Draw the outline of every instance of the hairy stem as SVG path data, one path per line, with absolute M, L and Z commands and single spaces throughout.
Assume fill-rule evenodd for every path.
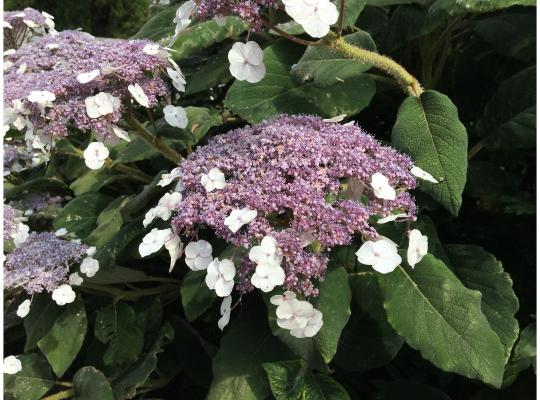
M 75 395 L 75 391 L 73 389 L 69 389 L 64 391 L 58 392 L 54 394 L 43 398 L 42 400 L 57 400 L 66 399 L 74 396 Z
M 358 47 L 348 43 L 342 37 L 338 37 L 332 40 L 331 38 L 329 45 L 349 58 L 354 59 L 366 64 L 369 64 L 378 69 L 382 70 L 395 79 L 404 90 L 409 94 L 418 97 L 422 94 L 423 89 L 417 79 L 413 76 L 403 67 L 389 57 L 364 49 Z
M 174 149 L 167 145 L 163 139 L 159 137 L 153 135 L 136 119 L 132 115 L 128 115 L 125 119 L 129 125 L 141 139 L 154 148 L 172 162 L 176 164 L 182 159 L 181 155 L 177 153 Z

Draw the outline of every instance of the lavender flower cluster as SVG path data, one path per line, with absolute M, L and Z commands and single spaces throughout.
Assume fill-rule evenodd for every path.
M 27 121 L 19 123 L 32 132 L 48 138 L 67 136 L 70 124 L 83 131 L 94 131 L 101 140 L 115 139 L 111 124 L 116 124 L 126 112 L 126 105 L 131 99 L 128 89 L 129 85 L 140 85 L 147 97 L 150 106 L 156 105 L 159 96 L 169 96 L 169 88 L 159 73 L 167 67 L 166 53 L 162 51 L 149 52 L 144 50 L 151 42 L 144 40 L 99 40 L 88 34 L 77 31 L 64 31 L 54 35 L 50 35 L 36 39 L 6 57 L 6 61 L 10 66 L 5 73 L 4 107 L 10 110 L 10 114 L 19 113 L 12 118 L 21 117 Z M 102 92 L 120 99 L 120 104 L 114 104 L 114 110 L 92 118 L 88 115 L 85 100 Z M 33 92 L 51 92 L 55 98 L 44 106 L 38 102 L 30 102 L 28 96 Z M 82 83 L 76 78 L 81 74 L 93 74 L 91 79 Z
M 4 12 L 3 17 L 4 39 L 4 44 L 5 50 L 10 49 L 17 49 L 23 44 L 34 34 L 44 35 L 48 32 L 53 33 L 55 25 L 53 21 L 54 17 L 44 12 L 40 12 L 34 9 L 28 7 L 21 11 L 12 11 Z
M 51 292 L 62 284 L 66 283 L 71 265 L 80 261 L 86 254 L 89 246 L 57 237 L 54 233 L 44 232 L 38 233 L 33 231 L 23 245 L 7 255 L 4 266 L 4 289 L 9 290 L 23 289 L 30 295 L 44 291 Z
M 272 7 L 277 8 L 278 2 L 275 0 L 202 0 L 198 2 L 195 14 L 200 20 L 217 16 L 223 16 L 234 15 L 238 16 L 249 24 L 253 30 L 259 30 L 263 27 L 262 20 L 262 9 Z
M 416 187 L 416 181 L 410 170 L 414 164 L 408 157 L 380 143 L 355 125 L 338 125 L 314 116 L 281 116 L 272 121 L 231 131 L 210 141 L 208 145 L 199 148 L 180 164 L 184 193 L 172 225 L 177 233 L 197 237 L 199 227 L 210 227 L 220 237 L 234 245 L 249 248 L 266 235 L 272 236 L 283 253 L 283 266 L 286 276 L 284 285 L 286 289 L 298 291 L 308 296 L 318 295 L 313 281 L 324 276 L 328 261 L 327 250 L 335 246 L 350 244 L 353 234 L 360 234 L 364 240 L 377 237 L 377 233 L 370 223 L 370 216 L 385 217 L 397 211 L 407 214 L 409 218 L 414 218 L 416 207 L 413 199 L 407 191 Z M 245 208 L 257 211 L 257 218 L 234 234 L 223 222 L 232 210 Z M 377 197 L 369 183 L 374 173 L 383 173 L 397 192 L 394 200 L 385 200 Z M 242 255 L 238 273 L 240 280 L 236 287 L 243 293 L 253 289 L 250 279 L 257 265 Z M 201 177 L 213 168 L 217 168 L 225 174 L 227 184 L 223 189 L 207 192 L 201 183 Z

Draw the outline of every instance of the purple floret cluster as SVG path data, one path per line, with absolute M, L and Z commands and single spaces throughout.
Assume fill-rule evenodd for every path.
M 67 281 L 69 273 L 70 266 L 80 261 L 86 254 L 88 246 L 74 242 L 67 241 L 56 236 L 52 233 L 46 232 L 39 233 L 33 232 L 28 238 L 24 244 L 7 255 L 4 266 L 4 289 L 9 290 L 23 289 L 30 295 L 44 291 L 51 292 L 59 286 Z
M 286 274 L 285 289 L 300 291 L 308 296 L 318 294 L 313 281 L 324 277 L 328 260 L 327 251 L 334 246 L 350 244 L 354 234 L 359 234 L 364 239 L 375 238 L 378 234 L 370 224 L 370 216 L 384 217 L 399 211 L 413 219 L 417 208 L 408 190 L 415 188 L 416 181 L 410 170 L 413 165 L 410 158 L 381 143 L 355 125 L 343 125 L 327 122 L 316 116 L 281 116 L 272 121 L 237 129 L 213 139 L 205 146 L 199 148 L 180 164 L 184 189 L 183 200 L 178 206 L 173 226 L 178 233 L 196 237 L 200 228 L 209 227 L 220 237 L 234 245 L 249 248 L 266 235 L 274 237 L 284 256 L 282 265 Z M 233 209 L 245 208 L 257 210 L 257 218 L 234 234 L 224 223 L 225 219 Z M 370 185 L 372 174 L 383 173 L 398 193 L 394 201 L 384 200 L 376 197 Z M 213 168 L 219 168 L 225 175 L 227 184 L 224 189 L 207 192 L 201 183 L 201 176 Z M 236 287 L 242 292 L 253 290 L 250 278 L 257 266 L 243 255 L 239 268 L 240 283 Z
M 93 131 L 102 140 L 114 138 L 110 126 L 117 123 L 126 112 L 127 105 L 132 100 L 127 88 L 131 84 L 139 84 L 148 97 L 150 106 L 156 105 L 158 97 L 169 96 L 169 89 L 161 74 L 168 64 L 163 51 L 153 55 L 143 52 L 144 46 L 152 42 L 145 40 L 102 40 L 85 33 L 77 31 L 64 31 L 54 35 L 50 35 L 33 40 L 5 59 L 13 65 L 5 72 L 4 107 L 11 107 L 14 100 L 21 100 L 25 108 L 31 111 L 29 116 L 34 132 L 49 137 L 62 137 L 67 135 L 70 124 L 83 131 Z M 89 118 L 84 100 L 101 92 L 108 93 L 121 99 L 121 106 L 113 112 L 98 118 Z M 43 114 L 36 103 L 30 103 L 27 99 L 31 91 L 50 91 L 57 97 Z M 87 83 L 80 83 L 76 76 L 99 69 L 100 75 Z M 26 68 L 24 73 L 18 73 L 18 69 L 24 64 Z
M 41 34 L 45 34 L 47 31 L 52 32 L 54 31 L 54 22 L 51 16 L 45 13 L 42 13 L 32 8 L 28 7 L 21 11 L 5 11 L 3 15 L 4 33 L 4 43 L 5 49 L 18 48 L 26 41 L 28 37 L 35 33 Z
M 198 4 L 195 14 L 199 19 L 211 18 L 215 16 L 224 16 L 233 15 L 238 16 L 249 24 L 253 30 L 260 30 L 262 27 L 262 10 L 266 8 L 272 7 L 276 8 L 278 3 L 276 0 L 200 0 Z

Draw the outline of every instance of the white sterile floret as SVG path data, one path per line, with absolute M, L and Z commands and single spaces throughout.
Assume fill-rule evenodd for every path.
M 300 329 L 305 327 L 312 315 L 313 307 L 309 302 L 295 299 L 291 299 L 282 302 L 276 309 L 277 325 L 284 329 Z
M 29 236 L 29 232 L 30 228 L 25 224 L 21 222 L 17 222 L 16 230 L 11 236 L 14 242 L 15 247 L 19 247 L 24 243 L 25 243 Z
M 266 293 L 272 291 L 275 287 L 283 284 L 285 280 L 285 273 L 282 267 L 279 266 L 279 265 L 267 263 L 259 263 L 256 268 L 254 273 L 251 278 L 251 283 L 256 287 Z
M 30 310 L 31 300 L 29 299 L 25 299 L 18 307 L 16 313 L 20 318 L 23 318 L 28 315 L 28 314 Z
M 185 87 L 186 81 L 184 76 L 180 68 L 175 61 L 170 58 L 168 60 L 174 68 L 167 67 L 166 70 L 168 75 L 171 79 L 174 87 L 179 91 L 181 92 L 185 92 Z
M 310 36 L 318 38 L 326 36 L 330 30 L 330 26 L 337 22 L 339 15 L 336 5 L 328 0 L 284 0 L 285 10 L 295 21 L 299 23 Z
M 409 244 L 407 252 L 407 261 L 410 266 L 414 268 L 415 265 L 422 260 L 422 259 L 428 252 L 428 236 L 424 235 L 417 229 L 412 229 L 409 234 Z
M 90 118 L 98 118 L 105 115 L 110 114 L 120 107 L 120 99 L 114 96 L 109 93 L 101 92 L 96 95 L 85 98 L 85 102 L 87 114 Z
M 150 107 L 148 98 L 141 86 L 137 83 L 133 84 L 135 85 L 130 85 L 128 86 L 128 90 L 132 96 L 138 103 L 144 107 L 148 108 Z
M 360 263 L 372 266 L 372 268 L 378 272 L 385 274 L 391 272 L 403 261 L 398 253 L 398 246 L 393 242 L 386 238 L 382 238 L 375 241 L 367 241 L 363 243 L 359 250 L 355 253 Z
M 76 295 L 71 286 L 67 284 L 62 284 L 52 292 L 52 298 L 56 303 L 57 305 L 62 306 L 66 304 L 72 303 L 75 299 Z
M 177 24 L 175 30 L 175 35 L 176 35 L 185 29 L 191 23 L 190 19 L 195 10 L 197 5 L 194 1 L 190 0 L 181 5 L 177 10 L 173 22 Z
M 152 207 L 154 208 L 149 209 L 145 215 L 143 222 L 143 226 L 146 227 L 157 217 L 157 207 Z
M 160 180 L 157 185 L 163 187 L 167 186 L 175 180 L 179 178 L 180 178 L 181 174 L 180 168 L 177 167 L 177 168 L 172 169 L 170 173 L 167 173 L 162 175 Z
M 305 326 L 305 327 L 293 329 L 290 330 L 291 335 L 297 338 L 302 338 L 311 337 L 315 336 L 322 327 L 323 323 L 323 314 L 319 310 L 313 309 Z
M 188 123 L 188 119 L 187 114 L 184 108 L 179 106 L 168 105 L 163 108 L 164 116 L 165 121 L 170 125 L 178 128 L 183 129 L 187 127 Z
M 263 61 L 264 53 L 258 44 L 253 41 L 249 41 L 246 43 L 238 42 L 234 44 L 228 54 L 228 59 L 230 63 L 230 72 L 235 78 L 242 81 L 246 81 L 250 83 L 255 83 L 261 81 L 264 77 L 266 72 L 266 68 Z
M 160 199 L 156 208 L 156 216 L 160 218 L 165 221 L 170 218 L 177 205 L 181 202 L 182 198 L 182 193 L 175 192 L 171 193 L 167 193 Z
M 413 166 L 410 171 L 412 175 L 423 180 L 425 180 L 434 183 L 439 183 L 439 181 L 432 176 L 432 175 L 427 172 L 416 166 Z
M 389 182 L 387 177 L 380 173 L 376 173 L 372 175 L 371 184 L 374 191 L 375 196 L 382 199 L 389 200 L 394 200 L 396 196 L 396 192 L 394 188 L 387 183 Z
M 143 52 L 146 54 L 151 55 L 155 55 L 159 53 L 161 48 L 158 44 L 152 43 L 147 43 L 143 48 Z
M 86 254 L 91 257 L 93 257 L 96 253 L 97 250 L 95 246 L 93 246 L 89 247 L 86 251 Z
M 104 164 L 109 155 L 109 151 L 107 147 L 103 143 L 99 142 L 93 142 L 88 145 L 88 147 L 84 150 L 83 154 L 86 166 L 91 169 L 97 169 L 101 168 Z
M 30 28 L 36 28 L 37 26 L 32 20 L 24 19 L 23 18 L 23 23 L 29 27 Z
M 129 136 L 127 131 L 126 131 L 114 124 L 110 124 L 108 127 L 108 130 L 113 133 L 113 134 L 119 138 L 128 142 L 132 141 L 131 140 Z
M 7 56 L 12 55 L 16 53 L 16 50 L 14 49 L 8 49 L 3 52 L 4 57 L 5 56 Z
M 3 28 L 12 29 L 13 29 L 13 26 L 6 21 L 3 21 Z
M 212 168 L 207 174 L 203 174 L 200 181 L 203 186 L 207 192 L 211 192 L 216 189 L 223 189 L 226 185 L 225 176 L 221 170 L 217 168 Z
M 408 217 L 408 215 L 404 213 L 401 213 L 397 214 L 392 214 L 386 217 L 382 218 L 381 218 L 378 220 L 377 221 L 378 224 L 384 224 L 389 222 L 394 221 L 400 218 L 404 218 Z
M 330 118 L 323 119 L 324 122 L 335 123 L 342 122 L 347 116 L 347 114 L 340 114 L 340 115 Z
M 88 277 L 90 278 L 94 276 L 96 276 L 95 275 L 99 269 L 99 261 L 91 257 L 86 257 L 82 262 L 80 266 L 80 271 Z
M 172 232 L 171 228 L 160 230 L 154 227 L 149 233 L 145 235 L 142 242 L 139 246 L 139 252 L 142 257 L 145 257 L 158 251 L 161 249 L 167 240 L 171 236 Z
M 55 94 L 49 91 L 31 91 L 27 98 L 29 102 L 37 104 L 42 114 L 44 111 L 45 107 L 52 107 L 52 102 L 56 99 Z
M 25 73 L 27 69 L 27 65 L 26 63 L 22 63 L 16 71 L 17 74 L 23 74 Z
M 223 331 L 224 327 L 229 324 L 232 302 L 232 298 L 229 294 L 229 296 L 225 297 L 222 302 L 220 308 L 220 312 L 221 316 L 219 320 L 218 321 L 218 325 L 219 329 Z
M 257 216 L 257 211 L 250 209 L 246 207 L 245 208 L 232 210 L 228 217 L 225 218 L 224 223 L 234 234 L 244 225 L 249 223 L 254 220 Z
M 76 78 L 78 82 L 82 83 L 83 84 L 90 82 L 100 75 L 100 69 L 96 69 L 89 72 L 82 73 L 78 74 Z
M 181 241 L 179 236 L 173 233 L 164 243 L 165 248 L 168 250 L 170 258 L 170 263 L 169 274 L 172 270 L 176 262 L 181 256 L 183 252 L 184 247 Z
M 83 279 L 77 272 L 73 272 L 75 273 L 70 274 L 68 279 L 69 285 L 74 286 L 79 286 L 83 283 Z
M 212 248 L 211 244 L 204 240 L 199 240 L 195 242 L 191 242 L 186 246 L 185 251 L 185 261 L 188 267 L 193 270 L 205 270 L 212 261 Z
M 220 260 L 216 257 L 208 266 L 205 281 L 209 289 L 214 290 L 219 297 L 226 297 L 230 295 L 234 286 L 234 279 L 236 272 L 234 264 L 230 259 L 226 259 Z
M 3 366 L 3 373 L 12 375 L 17 373 L 22 370 L 22 365 L 20 360 L 16 357 L 12 355 L 5 358 L 4 357 Z
M 257 264 L 267 264 L 280 265 L 283 257 L 281 252 L 277 245 L 277 241 L 273 237 L 269 236 L 265 236 L 262 240 L 260 246 L 253 246 L 250 250 L 249 255 L 249 259 Z
M 55 231 L 55 235 L 60 237 L 63 236 L 67 235 L 68 232 L 66 228 L 61 228 Z
M 47 48 L 50 50 L 54 50 L 59 48 L 59 45 L 56 43 L 50 43 L 46 45 L 46 49 Z

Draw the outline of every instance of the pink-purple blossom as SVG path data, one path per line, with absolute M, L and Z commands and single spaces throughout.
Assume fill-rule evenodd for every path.
M 231 15 L 236 15 L 248 23 L 254 31 L 262 28 L 262 11 L 270 7 L 276 8 L 278 3 L 276 0 L 201 0 L 198 3 L 195 15 L 200 19 L 210 18 L 216 16 L 221 17 Z
M 272 121 L 237 129 L 214 138 L 205 146 L 199 148 L 179 165 L 185 190 L 183 195 L 184 199 L 178 206 L 173 225 L 177 233 L 195 237 L 200 229 L 210 228 L 221 238 L 236 246 L 250 248 L 267 235 L 274 237 L 283 253 L 283 267 L 286 273 L 285 288 L 299 291 L 309 296 L 318 294 L 313 282 L 324 276 L 328 260 L 327 251 L 334 246 L 350 244 L 355 233 L 366 239 L 379 236 L 369 221 L 372 216 L 385 217 L 398 210 L 414 219 L 416 206 L 408 190 L 415 188 L 416 181 L 409 171 L 413 164 L 409 157 L 381 143 L 355 125 L 343 125 L 327 122 L 316 116 L 281 116 Z M 223 222 L 232 210 L 245 208 L 257 211 L 257 217 L 234 234 Z M 376 197 L 369 183 L 374 173 L 383 173 L 398 193 L 394 200 L 386 200 Z M 253 289 L 249 280 L 256 265 L 246 257 L 240 255 L 237 290 L 246 291 Z M 225 174 L 226 185 L 223 189 L 207 192 L 201 183 L 201 177 L 213 168 L 217 168 Z

